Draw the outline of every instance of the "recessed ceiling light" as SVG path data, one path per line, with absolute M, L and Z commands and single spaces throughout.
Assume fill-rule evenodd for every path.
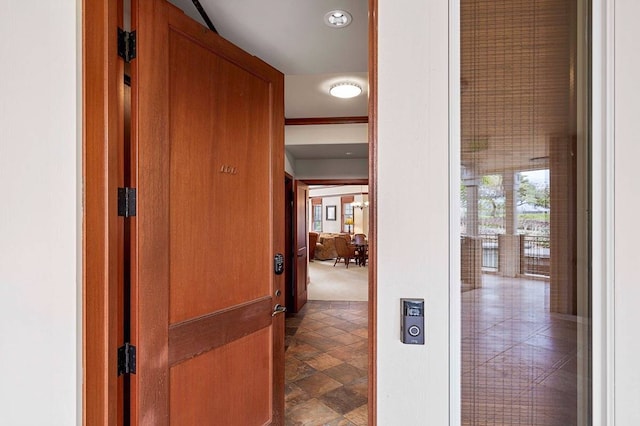
M 329 91 L 332 96 L 342 98 L 350 98 L 358 96 L 362 93 L 362 88 L 358 85 L 354 83 L 350 82 L 343 82 L 331 86 Z
M 350 156 L 348 155 L 352 155 L 352 152 L 346 152 L 345 155 Z
M 342 28 L 348 26 L 352 22 L 352 18 L 351 14 L 343 10 L 333 10 L 325 14 L 324 19 L 325 24 L 333 28 Z

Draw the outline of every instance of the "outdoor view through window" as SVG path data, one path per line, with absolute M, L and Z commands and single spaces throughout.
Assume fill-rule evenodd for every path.
M 462 425 L 591 425 L 591 368 L 589 246 L 588 220 L 589 200 L 589 119 L 588 66 L 589 60 L 587 0 L 461 0 L 461 199 L 462 383 Z

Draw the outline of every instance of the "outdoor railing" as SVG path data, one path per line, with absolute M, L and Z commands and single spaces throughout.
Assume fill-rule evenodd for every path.
M 548 236 L 539 236 L 523 235 L 521 242 L 521 273 L 529 275 L 537 275 L 549 277 L 550 273 L 550 240 Z
M 482 240 L 482 268 L 486 270 L 490 270 L 497 271 L 499 267 L 499 249 L 498 234 L 485 234 L 479 236 Z
M 532 275 L 550 277 L 550 240 L 548 236 L 542 236 L 520 235 L 520 273 L 524 275 Z M 481 268 L 485 271 L 500 271 L 500 240 L 498 234 L 484 234 L 477 237 L 469 237 L 481 241 Z M 463 252 L 463 256 L 473 256 L 473 250 L 470 252 Z

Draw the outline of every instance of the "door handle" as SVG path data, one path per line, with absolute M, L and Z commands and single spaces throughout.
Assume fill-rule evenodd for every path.
M 272 313 L 272 317 L 273 317 L 279 314 L 284 313 L 287 311 L 287 308 L 279 304 L 276 304 Z

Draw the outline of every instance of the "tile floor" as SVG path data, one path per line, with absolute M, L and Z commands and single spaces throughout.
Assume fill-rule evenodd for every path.
M 575 317 L 549 313 L 549 282 L 535 280 L 502 278 L 494 275 L 483 275 L 483 288 L 464 292 L 462 298 L 462 425 L 512 425 L 567 426 L 578 424 L 577 406 L 580 393 L 578 386 L 579 357 L 586 351 L 580 350 L 579 335 L 588 331 Z M 286 425 L 367 425 L 367 302 L 344 302 L 310 301 L 300 313 L 288 316 L 286 323 Z M 588 385 L 588 375 L 582 375 L 581 380 Z
M 286 321 L 285 362 L 285 417 L 287 426 L 314 426 L 327 425 L 336 426 L 367 425 L 367 401 L 368 383 L 367 379 L 368 357 L 367 321 L 368 307 L 366 302 L 309 301 L 298 314 L 288 314 Z
M 482 288 L 462 293 L 462 425 L 513 425 L 568 426 L 578 424 L 578 394 L 577 379 L 579 351 L 578 333 L 586 333 L 585 327 L 580 325 L 575 316 L 553 314 L 549 312 L 549 282 L 528 279 L 514 279 L 484 274 Z

